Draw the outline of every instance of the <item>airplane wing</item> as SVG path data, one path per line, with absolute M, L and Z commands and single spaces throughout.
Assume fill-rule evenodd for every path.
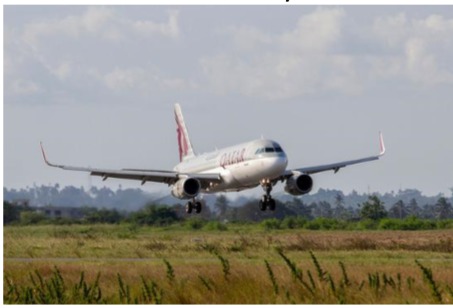
M 41 142 L 41 150 L 45 163 L 50 166 L 72 171 L 77 171 L 88 172 L 93 176 L 99 176 L 103 178 L 103 180 L 110 178 L 137 180 L 141 181 L 142 185 L 149 181 L 154 182 L 164 183 L 171 185 L 178 181 L 180 179 L 189 177 L 198 179 L 202 186 L 208 186 L 210 182 L 216 183 L 221 182 L 220 174 L 208 173 L 180 173 L 172 171 L 160 170 L 127 169 L 114 170 L 108 169 L 78 167 L 54 164 L 49 162 Z
M 291 170 L 287 170 L 284 176 L 287 177 L 292 175 L 294 171 L 306 174 L 310 174 L 327 171 L 332 170 L 336 173 L 340 170 L 339 169 L 350 165 L 362 163 L 379 159 L 379 158 L 385 154 L 385 147 L 383 139 L 382 133 L 379 134 L 380 152 L 378 155 L 361 158 L 358 159 L 345 161 L 329 164 L 315 166 L 299 168 Z

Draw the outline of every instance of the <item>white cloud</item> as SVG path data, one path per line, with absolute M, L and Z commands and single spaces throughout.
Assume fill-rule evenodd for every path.
M 22 95 L 26 95 L 35 94 L 42 91 L 42 90 L 37 84 L 32 81 L 28 80 L 19 79 L 12 82 L 11 89 L 14 94 Z
M 405 72 L 412 81 L 425 85 L 445 83 L 453 83 L 453 75 L 451 71 L 440 68 L 436 60 L 436 56 L 428 51 L 427 41 L 417 38 L 412 38 L 407 41 L 405 45 L 406 66 L 406 70 Z
M 146 72 L 142 69 L 138 68 L 126 69 L 122 69 L 116 68 L 111 72 L 107 73 L 104 77 L 104 81 L 107 87 L 113 90 L 117 90 L 128 89 L 136 87 L 142 87 L 145 80 Z
M 100 95 L 101 91 L 114 89 L 122 91 L 137 90 L 146 93 L 148 88 L 179 89 L 195 86 L 177 76 L 163 77 L 156 74 L 162 72 L 155 69 L 150 72 L 137 65 L 151 60 L 147 58 L 139 59 L 143 54 L 135 44 L 130 54 L 127 47 L 129 43 L 136 44 L 141 42 L 143 47 L 149 50 L 154 41 L 162 44 L 162 40 L 173 42 L 180 37 L 179 14 L 177 10 L 163 11 L 163 21 L 152 21 L 148 19 L 138 18 L 114 7 L 89 6 L 81 12 L 66 14 L 56 14 L 51 18 L 47 17 L 37 18 L 14 27 L 12 22 L 5 26 L 5 45 L 4 49 L 5 67 L 5 85 L 7 93 L 31 96 L 35 93 L 44 91 L 50 95 L 57 93 L 54 97 L 61 98 L 67 92 L 81 87 L 85 88 L 97 82 L 106 87 L 96 92 Z M 12 96 L 8 96 L 8 101 L 23 101 Z
M 380 16 L 375 19 L 373 25 L 373 31 L 372 35 L 378 40 L 390 47 L 395 47 L 399 46 L 400 42 L 407 36 L 407 29 L 408 21 L 405 13 L 400 13 L 395 15 L 389 16 Z
M 64 80 L 70 76 L 73 71 L 72 65 L 68 62 L 63 62 L 59 64 L 53 69 L 52 70 L 53 74 L 60 80 Z
M 232 27 L 228 32 L 236 46 L 246 51 L 247 55 L 227 52 L 217 55 L 201 59 L 200 64 L 205 75 L 215 90 L 220 93 L 237 92 L 250 96 L 272 100 L 285 99 L 306 94 L 322 89 L 351 93 L 359 90 L 355 79 L 354 64 L 348 56 L 332 54 L 332 50 L 341 37 L 342 20 L 345 14 L 342 9 L 328 9 L 320 8 L 309 14 L 300 17 L 293 29 L 276 35 L 269 34 L 248 26 Z
M 233 41 L 235 46 L 240 50 L 247 51 L 253 50 L 261 45 L 265 45 L 269 44 L 273 42 L 271 36 L 263 32 L 255 27 L 248 25 L 242 25 L 240 26 L 232 26 L 227 30 L 222 33 L 224 33 L 232 36 Z
M 312 13 L 303 16 L 299 19 L 295 28 L 277 38 L 278 43 L 283 44 L 283 48 L 293 48 L 296 52 L 313 53 L 326 53 L 329 49 L 340 37 L 341 33 L 342 19 L 344 16 L 344 11 L 341 9 L 330 9 L 318 8 Z
M 176 11 L 169 12 L 169 17 L 167 23 L 156 23 L 152 21 L 144 20 L 146 21 L 137 21 L 131 22 L 127 21 L 124 23 L 128 24 L 130 23 L 133 29 L 139 34 L 146 36 L 157 34 L 173 38 L 177 38 L 180 34 L 178 22 L 178 12 Z
M 355 16 L 348 16 L 348 8 L 321 7 L 272 29 L 253 20 L 243 20 L 241 24 L 221 23 L 223 29 L 215 29 L 208 23 L 210 29 L 197 32 L 197 46 L 190 40 L 181 40 L 180 15 L 176 10 L 160 10 L 162 19 L 146 18 L 139 14 L 113 7 L 94 7 L 51 19 L 43 19 L 23 24 L 18 28 L 5 27 L 5 74 L 9 79 L 5 84 L 11 87 L 14 80 L 19 80 L 14 89 L 24 94 L 39 90 L 64 92 L 101 84 L 101 91 L 86 91 L 87 95 L 104 91 L 137 91 L 142 94 L 158 89 L 162 91 L 204 89 L 222 94 L 236 93 L 266 100 L 284 100 L 312 94 L 328 92 L 344 95 L 355 95 L 382 83 L 396 85 L 407 84 L 428 87 L 453 84 L 453 62 L 450 55 L 453 48 L 453 20 L 440 15 L 429 15 L 421 18 L 405 13 L 378 16 L 366 22 L 353 20 Z M 184 33 L 193 36 L 198 22 Z
M 166 90 L 181 90 L 192 89 L 198 87 L 194 82 L 189 82 L 184 79 L 176 77 L 162 77 L 163 74 L 153 69 L 149 68 L 145 69 L 136 67 L 130 68 L 117 68 L 103 75 L 98 73 L 95 74 L 109 89 L 117 91 L 130 90 L 139 91 L 147 93 L 156 88 Z
M 425 86 L 429 86 L 441 84 L 449 84 L 453 83 L 453 63 L 445 57 L 450 57 L 451 52 L 445 52 L 445 50 L 451 50 L 453 46 L 453 19 L 446 19 L 439 15 L 430 15 L 425 18 L 417 19 L 409 19 L 401 13 L 396 15 L 377 18 L 374 23 L 373 31 L 378 42 L 384 43 L 391 51 L 390 55 L 380 55 L 379 65 L 374 66 L 382 77 L 393 77 L 398 76 L 414 83 Z M 439 64 L 441 61 L 443 65 Z
M 45 20 L 30 23 L 25 26 L 23 34 L 23 40 L 33 47 L 38 48 L 42 38 L 53 36 L 64 36 L 75 37 L 88 34 L 93 35 L 98 35 L 104 38 L 108 37 L 105 27 L 107 27 L 114 17 L 113 11 L 104 7 L 90 7 L 81 15 L 71 15 L 61 19 Z
M 451 36 L 453 29 L 453 19 L 447 19 L 442 16 L 435 14 L 433 14 L 424 19 L 414 20 L 412 27 L 418 34 L 428 39 L 433 40 L 447 41 L 451 41 Z
M 123 40 L 132 34 L 143 35 L 158 35 L 171 38 L 177 38 L 180 33 L 178 21 L 178 12 L 174 11 L 169 12 L 168 22 L 162 23 L 158 23 L 148 20 L 135 20 L 122 17 L 116 13 L 114 9 L 103 7 L 88 7 L 86 11 L 82 14 L 76 15 L 70 15 L 60 19 L 44 20 L 27 24 L 24 29 L 22 37 L 24 41 L 34 48 L 39 48 L 42 43 L 44 38 L 57 36 L 69 37 L 92 36 L 107 40 L 116 41 Z
M 403 13 L 386 16 L 379 16 L 370 21 L 370 26 L 351 28 L 357 26 L 354 20 L 350 20 L 343 9 L 329 8 L 320 8 L 299 18 L 292 29 L 275 34 L 268 33 L 251 26 L 232 26 L 226 32 L 234 44 L 235 51 L 223 50 L 220 54 L 204 57 L 200 62 L 203 72 L 215 92 L 222 93 L 237 92 L 245 95 L 272 100 L 287 99 L 321 91 L 329 91 L 353 96 L 382 81 L 394 83 L 395 81 L 417 85 L 432 86 L 453 83 L 453 61 L 449 58 L 453 47 L 453 19 L 447 19 L 439 15 L 431 15 L 424 18 L 409 18 Z M 359 53 L 349 45 L 365 47 Z

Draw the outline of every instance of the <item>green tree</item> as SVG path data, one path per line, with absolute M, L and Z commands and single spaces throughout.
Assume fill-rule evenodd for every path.
M 131 217 L 132 222 L 134 222 L 140 225 L 153 225 L 162 226 L 169 225 L 179 220 L 176 212 L 174 209 L 163 206 L 157 206 L 153 204 L 149 204 L 139 211 L 133 214 Z
M 95 208 L 89 208 L 84 210 L 85 214 L 85 219 L 87 222 L 94 223 L 110 223 L 108 224 L 119 223 L 124 218 L 122 214 L 121 214 L 115 209 L 111 210 L 103 208 L 99 210 Z
M 9 224 L 15 221 L 18 221 L 20 217 L 20 211 L 18 207 L 9 202 L 5 201 L 4 202 L 3 212 L 4 220 L 4 225 Z
M 45 220 L 46 218 L 44 214 L 33 211 L 24 211 L 20 213 L 20 220 L 21 224 L 25 225 L 36 224 L 41 222 Z
M 435 217 L 438 219 L 445 219 L 453 217 L 453 210 L 452 206 L 447 200 L 445 197 L 440 197 L 434 206 L 435 213 Z
M 302 199 L 301 198 L 293 197 L 294 198 L 290 201 L 286 202 L 286 207 L 295 213 L 295 215 L 304 217 L 304 218 L 308 219 L 312 219 L 312 211 L 310 207 L 304 203 Z
M 408 215 L 409 216 L 420 217 L 420 214 L 421 210 L 417 203 L 416 199 L 412 198 L 409 203 L 407 207 Z
M 376 195 L 373 195 L 369 196 L 367 201 L 366 201 L 362 204 L 360 213 L 362 219 L 369 219 L 374 220 L 376 221 L 381 219 L 387 217 L 387 212 L 384 206 L 384 204 Z
M 350 214 L 346 208 L 345 206 L 344 197 L 343 193 L 340 193 L 340 192 L 336 194 L 335 199 L 335 207 L 333 210 L 333 217 L 339 219 L 345 220 L 349 218 L 350 218 Z
M 257 201 L 251 200 L 246 203 L 242 206 L 237 208 L 236 214 L 238 222 L 239 221 L 250 222 L 254 222 L 261 221 L 266 214 L 271 211 L 269 211 L 263 212 L 259 210 Z
M 219 194 L 221 195 L 218 195 L 215 203 L 215 207 L 218 209 L 219 213 L 219 217 L 220 219 L 224 219 L 226 215 L 226 213 L 228 209 L 229 204 L 228 200 L 224 194 Z
M 432 219 L 436 218 L 435 213 L 435 205 L 429 204 L 425 204 L 422 208 L 420 214 L 421 218 L 428 219 Z
M 388 216 L 392 218 L 404 219 L 405 218 L 408 216 L 408 211 L 403 201 L 401 200 L 400 200 L 394 204 L 389 210 Z
M 312 212 L 314 217 L 322 217 L 331 218 L 332 216 L 332 210 L 331 205 L 329 202 L 325 201 L 321 201 L 317 203 L 314 203 L 315 205 Z

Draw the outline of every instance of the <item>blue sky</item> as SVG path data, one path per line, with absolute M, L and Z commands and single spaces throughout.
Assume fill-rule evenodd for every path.
M 409 188 L 417 188 L 430 195 L 442 192 L 449 196 L 453 182 L 453 59 L 453 10 L 450 6 L 111 6 L 4 6 L 4 187 L 20 187 L 47 184 L 139 187 L 137 182 L 91 179 L 85 174 L 67 172 L 46 167 L 40 155 L 39 142 L 44 141 L 50 161 L 75 165 L 110 168 L 142 168 L 171 169 L 178 160 L 173 104 L 177 101 L 181 104 L 195 150 L 204 152 L 263 136 L 280 142 L 290 159 L 289 167 L 302 167 L 370 155 L 378 152 L 378 132 L 382 129 L 388 152 L 381 161 L 342 169 L 338 174 L 328 173 L 315 176 L 315 188 L 386 192 Z M 148 184 L 143 187 L 149 191 L 166 189 L 164 185 Z

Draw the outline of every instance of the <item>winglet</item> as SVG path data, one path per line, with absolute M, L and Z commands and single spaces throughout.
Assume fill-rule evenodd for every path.
M 379 132 L 379 137 L 380 147 L 380 151 L 379 156 L 383 156 L 385 154 L 385 150 L 386 151 L 384 142 L 382 132 Z
M 42 142 L 40 142 L 41 151 L 42 151 L 43 158 L 46 164 L 50 166 L 56 166 L 52 164 L 47 160 L 47 159 L 43 146 Z

